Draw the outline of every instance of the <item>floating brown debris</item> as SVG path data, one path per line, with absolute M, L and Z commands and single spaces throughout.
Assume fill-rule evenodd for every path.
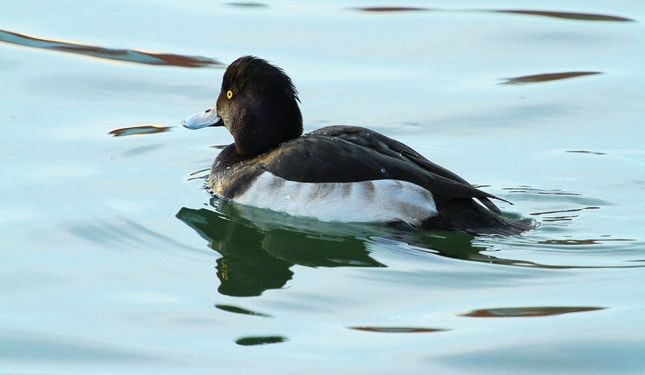
M 493 10 L 490 12 L 504 13 L 550 17 L 555 18 L 576 20 L 591 21 L 603 21 L 626 22 L 635 22 L 631 19 L 622 17 L 598 14 L 570 12 L 543 11 L 531 10 Z
M 225 67 L 225 65 L 215 60 L 204 57 L 196 57 L 165 53 L 145 52 L 136 50 L 124 49 L 112 49 L 72 42 L 62 41 L 32 36 L 4 30 L 0 30 L 0 41 L 23 46 L 42 49 L 76 54 L 103 59 L 151 65 L 176 66 L 194 68 L 213 66 Z
M 536 317 L 560 315 L 570 313 L 594 311 L 606 309 L 603 307 L 586 307 L 546 306 L 539 306 L 537 307 L 523 307 L 487 309 L 475 310 L 459 316 L 472 317 L 490 317 L 494 318 L 505 317 Z
M 582 76 L 591 75 L 602 74 L 602 72 L 590 71 L 573 71 L 571 72 L 551 73 L 523 76 L 511 78 L 507 78 L 504 84 L 517 84 L 532 83 L 552 81 L 578 77 Z
M 114 129 L 107 134 L 111 134 L 117 137 L 121 136 L 140 135 L 145 135 L 165 132 L 170 130 L 170 127 L 166 127 L 159 125 L 140 125 L 142 126 L 137 126 L 120 128 Z

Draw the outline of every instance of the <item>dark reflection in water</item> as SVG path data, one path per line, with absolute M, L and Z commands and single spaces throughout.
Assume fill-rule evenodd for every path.
M 588 307 L 546 306 L 539 306 L 537 307 L 526 307 L 504 308 L 484 309 L 471 311 L 460 316 L 471 317 L 537 317 L 559 315 L 570 313 L 596 311 L 606 309 L 603 307 Z
M 229 2 L 231 3 L 226 3 L 226 5 L 231 6 L 245 8 L 266 8 L 270 7 L 266 4 L 254 2 Z
M 393 239 L 415 246 L 416 251 L 427 252 L 455 259 L 488 262 L 492 259 L 490 256 L 480 254 L 480 252 L 486 250 L 487 246 L 478 245 L 473 243 L 474 236 L 465 232 L 453 231 L 430 231 L 421 230 L 417 231 L 403 232 L 391 234 Z
M 531 75 L 512 78 L 507 78 L 503 84 L 519 84 L 532 83 L 552 81 L 578 77 L 589 75 L 603 74 L 602 72 L 588 71 L 575 71 L 571 72 L 550 73 Z
M 336 267 L 341 266 L 364 267 L 384 267 L 384 265 L 371 258 L 365 244 L 365 240 L 347 235 L 329 235 L 303 228 L 279 227 L 285 222 L 276 220 L 274 226 L 259 226 L 258 221 L 263 213 L 275 217 L 275 213 L 264 213 L 265 210 L 253 209 L 255 222 L 245 218 L 234 212 L 220 213 L 205 209 L 182 208 L 176 216 L 209 242 L 210 247 L 223 255 L 217 262 L 217 273 L 221 283 L 218 291 L 224 295 L 237 296 L 258 296 L 266 290 L 282 288 L 293 275 L 290 267 L 296 264 L 313 267 Z M 229 204 L 222 204 L 225 210 L 234 211 L 234 207 Z M 311 225 L 313 221 L 301 220 L 305 223 Z
M 567 209 L 548 211 L 539 212 L 531 213 L 532 216 L 545 216 L 542 218 L 542 222 L 553 222 L 570 221 L 579 216 L 579 213 L 585 210 L 596 210 L 601 208 L 597 206 L 590 206 L 588 207 L 579 208 L 573 209 Z
M 581 13 L 573 12 L 540 11 L 538 10 L 493 10 L 490 12 L 527 15 L 540 16 L 564 19 L 590 21 L 608 21 L 629 22 L 633 22 L 634 20 L 622 17 L 598 14 Z
M 32 36 L 4 30 L 0 30 L 0 41 L 18 45 L 49 50 L 76 54 L 110 60 L 152 65 L 175 66 L 192 68 L 196 68 L 210 66 L 225 67 L 225 65 L 215 60 L 204 57 L 194 57 L 164 53 L 145 52 L 127 49 L 112 49 L 72 42 L 60 41 Z
M 561 189 L 551 189 L 551 190 L 535 188 L 528 186 L 518 186 L 520 187 L 502 188 L 512 193 L 535 194 L 541 195 L 564 196 L 580 196 L 583 194 L 559 190 Z
M 639 267 L 643 265 L 559 265 L 545 264 L 523 259 L 503 258 L 491 255 L 497 246 L 527 248 L 560 247 L 561 251 L 570 251 L 571 245 L 583 245 L 602 246 L 610 241 L 635 241 L 630 239 L 598 238 L 531 239 L 527 237 L 474 236 L 465 232 L 451 231 L 408 230 L 377 224 L 329 223 L 236 204 L 213 198 L 210 203 L 214 209 L 201 209 L 181 208 L 175 216 L 193 229 L 208 242 L 210 247 L 222 255 L 216 262 L 217 275 L 220 281 L 218 290 L 221 294 L 240 297 L 261 295 L 266 290 L 283 288 L 293 276 L 292 266 L 297 265 L 312 267 L 387 267 L 382 263 L 373 258 L 371 252 L 378 249 L 390 249 L 418 257 L 419 261 L 426 259 L 424 254 L 437 255 L 456 259 L 501 265 L 553 269 L 596 268 L 624 268 Z M 259 314 L 223 304 L 216 307 L 226 311 L 252 315 Z M 577 198 L 578 194 L 556 190 L 545 193 Z M 540 189 L 522 188 L 539 194 Z
M 375 7 L 353 8 L 351 9 L 367 12 L 397 12 L 418 11 L 424 11 L 433 10 L 430 8 L 415 7 L 397 6 L 373 6 Z
M 232 296 L 257 296 L 269 289 L 283 288 L 293 275 L 292 266 L 297 265 L 312 267 L 387 267 L 382 263 L 371 257 L 371 251 L 380 248 L 390 249 L 400 247 L 400 251 L 415 255 L 432 254 L 462 260 L 515 266 L 545 268 L 578 268 L 574 266 L 561 266 L 545 265 L 529 261 L 500 258 L 483 252 L 490 249 L 495 237 L 475 237 L 467 233 L 455 231 L 402 230 L 384 225 L 342 223 L 326 223 L 310 219 L 295 217 L 261 209 L 234 204 L 213 198 L 210 203 L 216 210 L 181 208 L 175 216 L 192 228 L 203 238 L 208 241 L 211 248 L 223 256 L 216 263 L 217 275 L 221 283 L 218 290 L 221 294 Z
M 287 337 L 279 336 L 253 336 L 251 337 L 246 337 L 236 340 L 236 344 L 243 346 L 253 346 L 269 344 L 280 343 L 288 341 Z
M 537 241 L 536 244 L 557 245 L 565 245 L 569 246 L 572 245 L 576 246 L 585 245 L 593 245 L 604 244 L 610 242 L 632 242 L 636 241 L 635 239 L 609 238 L 599 238 L 595 239 L 553 239 L 549 240 Z
M 166 132 L 170 130 L 170 127 L 166 127 L 158 125 L 142 125 L 138 126 L 119 128 L 112 130 L 108 133 L 114 135 L 114 137 L 126 136 L 135 135 L 144 135 L 158 133 Z
M 582 154 L 599 155 L 606 155 L 608 154 L 603 152 L 599 152 L 584 150 L 570 150 L 565 152 L 570 153 L 577 153 Z
M 240 314 L 247 315 L 265 317 L 272 317 L 269 315 L 265 314 L 256 312 L 235 306 L 229 305 L 218 304 L 214 306 L 223 311 Z
M 591 265 L 587 266 L 583 265 L 552 265 L 528 261 L 490 257 L 489 263 L 493 264 L 508 265 L 522 267 L 531 267 L 543 269 L 554 269 L 558 270 L 579 269 L 596 269 L 619 268 L 640 268 L 644 265 L 628 265 L 624 264 L 618 265 L 599 265 L 601 266 Z M 562 245 L 558 242 L 554 242 L 548 245 Z M 634 262 L 629 259 L 624 262 Z M 542 243 L 544 246 L 546 243 Z
M 347 327 L 354 330 L 371 332 L 388 333 L 420 333 L 441 332 L 450 331 L 446 329 L 431 328 L 409 327 L 384 327 L 362 326 L 356 327 Z
M 633 22 L 636 20 L 617 16 L 598 14 L 571 12 L 546 11 L 538 10 L 523 10 L 519 9 L 515 10 L 512 9 L 508 10 L 500 9 L 502 10 L 474 10 L 476 12 L 503 13 L 508 14 L 527 15 L 563 19 L 583 21 L 602 21 L 625 22 Z M 458 12 L 462 11 L 469 12 L 473 12 L 473 10 L 453 10 L 421 7 L 395 6 L 371 6 L 373 7 L 349 8 L 349 9 L 367 12 L 397 12 L 420 11 L 449 11 Z

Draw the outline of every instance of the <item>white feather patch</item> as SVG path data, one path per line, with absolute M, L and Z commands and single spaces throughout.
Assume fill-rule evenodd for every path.
M 321 221 L 358 222 L 390 222 L 401 221 L 417 226 L 423 220 L 438 213 L 432 194 L 427 190 L 410 182 L 388 179 L 349 183 L 308 183 L 289 181 L 276 176 L 269 172 L 263 172 L 243 194 L 232 199 L 241 204 L 287 213 L 291 215 L 315 218 Z

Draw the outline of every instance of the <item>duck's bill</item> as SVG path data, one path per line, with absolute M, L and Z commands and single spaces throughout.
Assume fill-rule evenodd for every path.
M 212 107 L 202 112 L 196 113 L 187 117 L 182 120 L 182 125 L 187 128 L 192 130 L 206 127 L 211 126 L 223 126 L 224 124 L 221 118 L 217 113 L 217 110 Z

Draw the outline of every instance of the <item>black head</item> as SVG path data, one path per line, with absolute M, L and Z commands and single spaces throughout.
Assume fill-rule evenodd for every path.
M 186 118 L 182 123 L 189 128 L 196 128 L 212 125 L 224 125 L 234 137 L 237 152 L 242 155 L 258 155 L 276 147 L 281 143 L 299 137 L 303 132 L 302 120 L 297 92 L 291 80 L 282 69 L 254 56 L 243 56 L 229 65 L 224 74 L 220 93 L 215 105 L 206 111 Z

